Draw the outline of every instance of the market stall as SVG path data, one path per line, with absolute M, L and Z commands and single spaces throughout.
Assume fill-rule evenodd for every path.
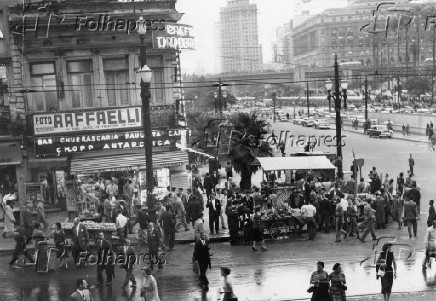
M 284 206 L 274 212 L 268 212 L 263 216 L 262 220 L 264 227 L 264 235 L 269 235 L 273 239 L 277 240 L 285 238 L 288 234 L 297 234 L 298 229 L 302 228 L 305 224 L 304 220 L 301 215 L 301 210 L 297 209 L 292 209 L 288 206 Z
M 115 223 L 98 223 L 91 221 L 85 221 L 81 223 L 86 227 L 88 232 L 90 241 L 96 242 L 99 237 L 98 233 L 103 232 L 106 238 L 110 240 L 116 240 L 119 238 L 115 235 L 117 231 Z M 64 230 L 67 238 L 72 238 L 74 225 L 73 223 L 61 223 L 61 226 Z

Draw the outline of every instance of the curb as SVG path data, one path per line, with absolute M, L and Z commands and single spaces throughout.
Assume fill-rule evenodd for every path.
M 426 141 L 422 141 L 414 139 L 402 137 L 393 136 L 392 139 L 402 140 L 405 141 L 421 143 L 426 143 Z M 359 131 L 351 130 L 353 129 L 348 129 L 344 128 L 343 131 L 346 131 L 356 133 L 362 135 L 367 136 L 367 135 Z

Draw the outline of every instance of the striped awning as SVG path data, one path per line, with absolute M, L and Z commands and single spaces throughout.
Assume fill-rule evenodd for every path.
M 264 171 L 285 170 L 329 170 L 337 168 L 329 162 L 331 161 L 324 156 L 312 156 L 308 157 L 258 157 L 257 159 Z
M 142 170 L 146 169 L 145 154 L 131 153 L 129 154 L 121 154 L 106 156 L 82 158 L 73 158 L 71 161 L 71 168 L 70 170 L 71 174 L 85 174 L 101 172 L 114 171 L 137 170 Z M 178 151 L 172 151 L 174 152 L 153 153 L 153 169 L 167 168 L 173 166 L 177 166 L 188 165 L 189 163 L 188 157 L 186 153 Z

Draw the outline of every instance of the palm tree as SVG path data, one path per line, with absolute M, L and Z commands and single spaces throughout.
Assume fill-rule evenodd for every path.
M 267 142 L 262 141 L 262 135 L 266 133 L 262 130 L 267 126 L 267 122 L 264 120 L 258 119 L 256 114 L 239 113 L 232 115 L 229 119 L 229 121 L 234 124 L 235 130 L 240 132 L 242 136 L 232 137 L 231 147 L 228 155 L 224 155 L 224 159 L 231 162 L 235 171 L 241 174 L 240 189 L 245 190 L 251 188 L 251 177 L 260 167 L 252 165 L 256 158 L 257 157 L 269 157 L 273 156 L 272 149 Z

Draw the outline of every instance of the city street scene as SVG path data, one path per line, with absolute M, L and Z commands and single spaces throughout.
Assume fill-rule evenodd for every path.
M 125 0 L 0 0 L 0 301 L 274 301 L 301 300 L 324 301 L 419 301 L 436 300 L 436 151 L 436 107 L 435 86 L 436 64 L 436 0 Z

